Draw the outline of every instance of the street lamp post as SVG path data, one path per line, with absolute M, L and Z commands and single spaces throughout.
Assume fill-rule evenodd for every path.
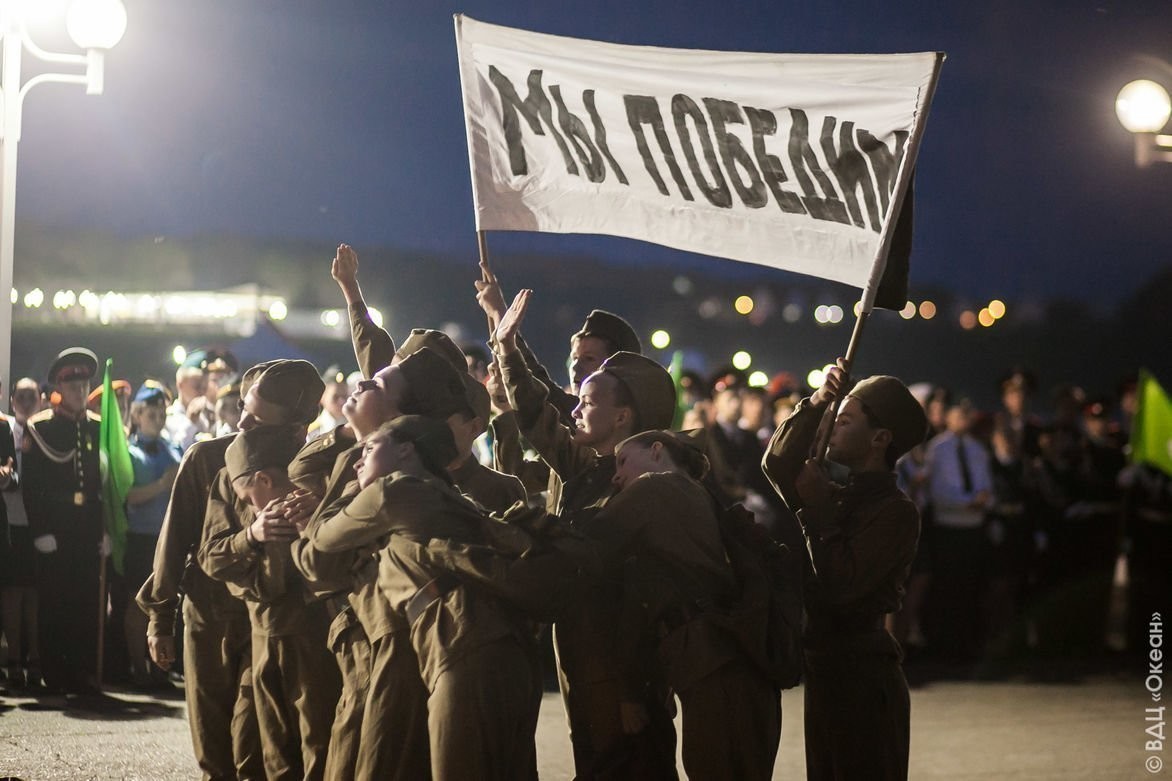
M 1172 115 L 1172 105 L 1167 88 L 1162 83 L 1148 79 L 1139 79 L 1128 83 L 1119 91 L 1115 104 L 1117 118 L 1122 126 L 1135 135 L 1135 161 L 1138 168 L 1146 168 L 1158 162 L 1172 163 L 1172 135 L 1162 133 Z M 1135 57 L 1147 71 L 1158 71 L 1172 77 L 1172 65 L 1156 57 L 1143 55 Z
M 49 82 L 83 84 L 88 94 L 102 94 L 104 82 L 104 52 L 118 43 L 126 28 L 126 12 L 121 0 L 74 0 L 65 19 L 71 40 L 86 54 L 68 54 L 48 52 L 39 47 L 30 37 L 24 17 L 28 4 L 15 0 L 0 0 L 0 382 L 11 384 L 10 370 L 12 339 L 12 301 L 17 150 L 21 134 L 22 106 L 25 95 L 38 84 Z M 42 62 L 81 67 L 82 73 L 39 73 L 21 84 L 21 59 L 25 51 Z

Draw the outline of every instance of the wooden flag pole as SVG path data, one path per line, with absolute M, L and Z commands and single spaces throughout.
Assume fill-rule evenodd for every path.
M 477 229 L 477 239 L 481 277 L 482 282 L 490 283 L 495 282 L 495 276 L 490 269 L 486 235 L 485 231 Z M 495 333 L 496 325 L 492 316 L 486 312 L 486 317 L 489 339 L 491 340 Z
M 849 377 L 857 352 L 863 329 L 872 311 L 887 263 L 895 228 L 911 179 L 914 165 L 923 136 L 925 114 L 933 99 L 944 57 L 943 53 L 937 53 L 933 70 L 919 104 L 924 107 L 922 114 L 916 118 L 893 188 L 892 196 L 889 202 L 886 226 L 876 253 L 870 276 L 859 303 L 859 311 L 844 360 L 845 379 L 849 384 Z M 820 465 L 825 459 L 829 440 L 837 413 L 847 389 L 845 382 L 842 391 L 830 403 L 820 423 L 815 442 L 813 456 Z

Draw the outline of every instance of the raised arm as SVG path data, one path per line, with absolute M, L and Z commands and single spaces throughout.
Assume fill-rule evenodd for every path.
M 355 355 L 363 376 L 369 379 L 375 372 L 389 365 L 395 353 L 395 344 L 389 333 L 375 323 L 371 317 L 358 282 L 358 257 L 353 248 L 346 244 L 340 244 L 331 266 L 331 275 L 342 290 L 347 306 Z

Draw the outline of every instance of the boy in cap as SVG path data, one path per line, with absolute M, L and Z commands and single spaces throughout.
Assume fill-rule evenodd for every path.
M 288 476 L 288 465 L 304 444 L 304 423 L 252 427 L 238 435 L 226 450 L 223 474 L 238 496 L 248 502 L 256 517 L 242 531 L 254 564 L 226 582 L 247 602 L 252 626 L 253 686 L 266 772 L 269 778 L 323 779 L 330 726 L 340 684 L 325 643 L 328 620 L 322 603 L 307 603 L 302 583 L 291 565 L 288 540 L 300 531 L 308 517 L 303 505 L 291 500 L 296 488 Z
M 189 722 L 196 759 L 207 778 L 264 778 L 253 696 L 251 670 L 251 629 L 246 605 L 229 593 L 226 585 L 208 576 L 195 559 L 203 538 L 211 492 L 235 434 L 193 444 L 182 459 L 157 545 L 152 572 L 137 596 L 138 604 L 148 616 L 148 647 L 153 661 L 163 669 L 169 669 L 176 659 L 175 625 L 181 591 L 183 598 L 184 651 L 183 670 Z M 304 362 L 273 361 L 254 365 L 241 376 L 241 424 L 246 427 L 280 423 L 306 410 L 287 406 L 315 392 L 308 374 L 317 379 L 316 369 Z M 253 388 L 268 368 L 293 363 L 297 365 L 273 372 L 260 395 Z M 284 378 L 290 387 L 304 386 L 301 391 L 281 397 L 274 388 Z
M 618 352 L 605 359 L 598 370 L 581 381 L 578 405 L 573 410 L 574 429 L 565 425 L 546 388 L 530 371 L 517 345 L 517 334 L 533 291 L 521 290 L 495 331 L 495 352 L 521 432 L 559 479 L 559 490 L 551 492 L 549 505 L 575 529 L 585 530 L 614 492 L 615 448 L 622 440 L 645 430 L 670 428 L 676 407 L 675 385 L 666 370 L 650 359 L 632 352 Z M 649 680 L 644 690 L 645 702 L 628 703 L 629 682 L 622 680 L 620 663 L 615 654 L 617 610 L 621 597 L 616 583 L 600 583 L 598 589 L 555 626 L 555 645 L 558 653 L 559 677 L 569 724 L 577 774 L 584 778 L 607 771 L 631 778 L 675 778 L 675 735 L 662 689 Z M 642 706 L 648 717 L 643 725 L 625 724 L 621 716 L 626 705 Z
M 898 611 L 919 535 L 919 513 L 914 503 L 896 486 L 894 468 L 897 458 L 924 440 L 928 427 L 924 410 L 900 380 L 889 376 L 870 377 L 853 386 L 840 409 L 829 441 L 828 459 L 839 467 L 834 483 L 810 453 L 826 406 L 847 389 L 842 358 L 813 396 L 802 401 L 775 432 L 762 464 L 765 472 L 804 528 L 812 569 L 804 593 L 807 616 L 805 635 L 805 733 L 808 778 L 815 779 L 907 779 L 911 707 L 898 644 L 884 628 L 884 615 Z
M 91 693 L 97 690 L 96 670 L 98 623 L 93 597 L 99 586 L 100 545 L 104 540 L 98 446 L 100 420 L 86 409 L 87 396 L 98 365 L 95 353 L 81 347 L 62 350 L 47 374 L 56 400 L 51 408 L 30 416 L 22 446 L 24 499 L 37 558 L 38 614 L 42 671 L 48 689 L 68 693 Z

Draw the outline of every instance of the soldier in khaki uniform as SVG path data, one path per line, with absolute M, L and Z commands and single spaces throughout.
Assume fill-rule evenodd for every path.
M 303 524 L 317 499 L 303 490 L 286 499 L 283 513 L 255 513 L 251 505 L 238 494 L 227 467 L 219 471 L 211 488 L 198 561 L 208 575 L 227 584 L 234 595 L 245 602 L 250 616 L 254 689 L 266 774 L 270 777 L 322 777 L 331 718 L 338 691 L 336 669 L 329 661 L 325 646 L 327 619 L 322 605 L 306 607 L 306 593 L 292 565 L 288 542 L 297 536 L 297 527 L 287 519 L 298 518 Z M 314 367 L 305 361 L 282 360 L 269 363 L 245 396 L 245 412 L 240 421 L 242 432 L 274 426 L 297 428 L 301 436 L 293 438 L 299 446 L 304 443 L 304 428 L 315 415 L 323 384 Z M 291 696 L 290 691 L 308 692 L 308 696 Z M 285 467 L 281 464 L 281 476 L 288 481 Z M 319 677 L 310 683 L 308 671 Z
M 628 680 L 637 680 L 637 671 L 648 664 L 658 667 L 681 702 L 683 764 L 689 779 L 771 779 L 780 736 L 781 720 L 780 694 L 742 649 L 721 613 L 738 597 L 738 587 L 721 538 L 715 498 L 700 484 L 709 466 L 700 444 L 686 435 L 651 430 L 627 439 L 617 447 L 615 482 L 619 490 L 586 528 L 586 533 L 600 543 L 601 554 L 623 581 L 623 607 L 620 637 Z
M 368 442 L 357 471 L 363 490 L 341 513 L 315 528 L 310 544 L 325 553 L 380 545 L 379 588 L 397 615 L 411 629 L 410 638 L 419 663 L 418 672 L 428 690 L 428 721 L 433 779 L 493 778 L 510 780 L 528 774 L 534 763 L 533 716 L 536 700 L 525 641 L 525 624 L 502 604 L 422 563 L 418 552 L 432 537 L 462 542 L 482 542 L 484 517 L 479 509 L 451 486 L 445 467 L 457 456 L 450 429 L 443 421 L 408 414 L 385 424 Z
M 551 492 L 550 502 L 573 529 L 583 529 L 606 504 L 614 492 L 614 448 L 619 442 L 640 431 L 670 427 L 675 407 L 675 389 L 668 372 L 653 361 L 635 353 L 619 352 L 606 359 L 599 370 L 582 381 L 578 406 L 573 410 L 574 430 L 563 424 L 557 407 L 547 402 L 548 390 L 530 372 L 515 342 L 531 291 L 520 292 L 496 331 L 494 347 L 522 435 L 529 441 L 562 482 L 559 492 Z M 621 583 L 605 581 L 554 627 L 562 698 L 567 712 L 578 776 L 641 779 L 675 778 L 675 734 L 666 705 L 666 692 L 661 682 L 643 680 L 637 693 L 622 675 L 622 663 L 617 657 L 617 607 L 621 598 Z M 622 719 L 632 703 L 646 709 L 647 721 Z
M 360 443 L 337 457 L 322 502 L 294 547 L 295 562 L 313 591 L 339 607 L 329 639 L 344 680 L 343 693 L 335 718 L 331 749 L 347 753 L 330 760 L 330 768 L 358 778 L 391 778 L 414 779 L 426 774 L 429 765 L 426 722 L 426 693 L 417 675 L 418 665 L 407 638 L 406 628 L 377 590 L 377 545 L 324 553 L 312 543 L 319 527 L 346 507 L 357 492 L 355 467 L 365 442 L 381 423 L 399 417 L 401 410 L 445 419 L 466 404 L 458 372 L 430 348 L 420 348 L 375 373 L 373 379 L 362 381 L 343 409 Z M 398 355 L 419 344 L 413 333 Z
M 763 462 L 763 469 L 803 527 L 810 557 L 810 576 L 804 590 L 807 619 L 805 634 L 805 731 L 807 770 L 809 779 L 907 779 L 910 730 L 910 698 L 901 666 L 902 650 L 884 626 L 885 615 L 898 611 L 917 544 L 920 518 L 915 504 L 896 486 L 895 460 L 925 439 L 928 421 L 922 408 L 900 380 L 889 376 L 870 377 L 853 386 L 840 409 L 829 442 L 828 462 L 836 472 L 833 483 L 824 468 L 810 456 L 825 406 L 847 389 L 841 359 L 818 392 L 802 401 L 774 433 Z
M 176 661 L 175 625 L 181 594 L 183 615 L 184 682 L 194 753 L 206 780 L 264 778 L 253 696 L 251 669 L 251 631 L 246 608 L 223 584 L 208 577 L 194 559 L 201 541 L 210 488 L 224 463 L 224 454 L 236 434 L 194 443 L 186 452 L 180 465 L 155 552 L 152 572 L 139 591 L 136 601 L 148 616 L 147 644 L 153 661 L 165 671 Z M 259 397 L 248 392 L 269 363 L 262 363 L 248 369 L 241 378 L 243 413 L 253 423 L 268 423 L 258 408 Z

